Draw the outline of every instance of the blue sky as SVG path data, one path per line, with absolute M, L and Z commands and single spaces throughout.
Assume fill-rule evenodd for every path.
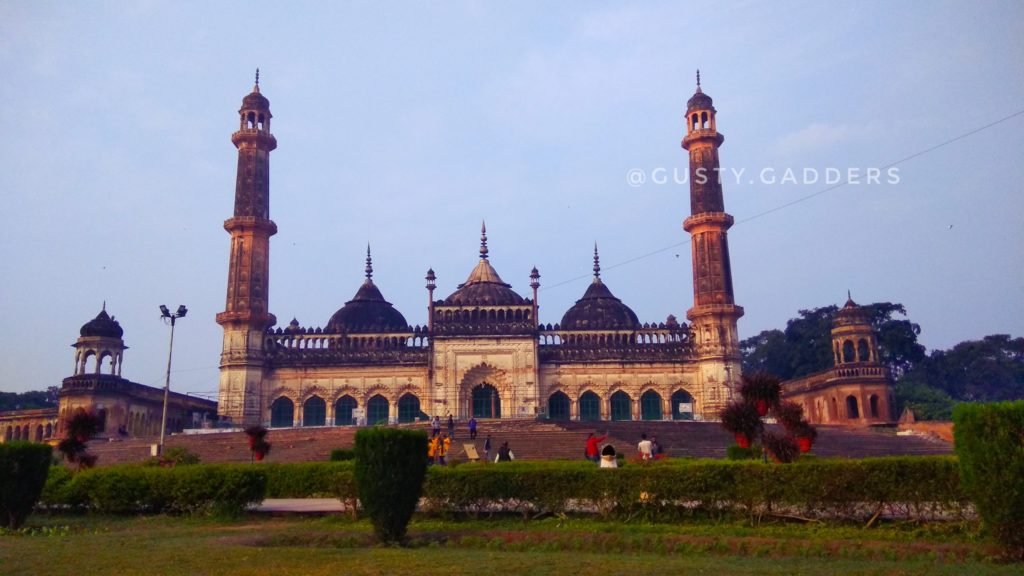
M 737 302 L 746 308 L 741 337 L 782 325 L 800 309 L 843 303 L 848 288 L 858 302 L 899 301 L 922 327 L 921 341 L 931 349 L 994 333 L 1024 334 L 1023 114 L 898 164 L 899 183 L 849 184 L 786 207 L 828 187 L 825 183 L 779 182 L 786 169 L 864 169 L 888 165 L 1024 110 L 1024 5 L 1017 2 L 797 2 L 491 3 L 48 2 L 7 0 L 0 5 L 0 198 L 4 207 L 0 232 L 0 309 L 3 319 L 0 390 L 42 389 L 71 374 L 76 331 L 106 303 L 126 331 L 125 377 L 160 386 L 165 368 L 168 330 L 159 319 L 158 304 L 190 307 L 176 334 L 173 389 L 201 393 L 216 392 L 221 332 L 213 316 L 223 309 L 229 239 L 221 224 L 232 214 L 236 153 L 228 138 L 237 125 L 237 109 L 259 65 L 279 147 L 271 156 L 271 216 L 281 230 L 271 243 L 271 309 L 281 321 L 320 327 L 360 286 L 366 242 L 373 244 L 376 283 L 412 324 L 426 322 L 425 270 L 433 266 L 442 298 L 463 281 L 476 261 L 480 219 L 487 219 L 492 264 L 524 296 L 534 264 L 542 273 L 541 320 L 554 324 L 587 287 L 593 241 L 599 242 L 606 284 L 646 322 L 684 315 L 692 300 L 688 236 L 680 228 L 689 211 L 688 184 L 651 182 L 650 176 L 686 168 L 682 119 L 698 67 L 718 110 L 722 165 L 746 175 L 724 180 L 726 207 L 739 223 L 729 232 Z M 649 176 L 639 187 L 626 182 L 630 169 Z

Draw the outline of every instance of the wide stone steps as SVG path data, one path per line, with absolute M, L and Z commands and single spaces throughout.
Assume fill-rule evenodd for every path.
M 582 459 L 588 432 L 610 435 L 606 441 L 628 457 L 634 456 L 641 432 L 656 437 L 669 457 L 722 458 L 734 439 L 716 423 L 684 421 L 670 422 L 566 422 L 562 423 L 501 420 L 480 420 L 477 440 L 471 443 L 465 423 L 458 423 L 449 456 L 450 461 L 467 460 L 465 445 L 472 443 L 482 458 L 484 439 L 490 434 L 492 441 L 492 460 L 501 443 L 507 440 L 517 460 Z M 948 454 L 952 452 L 952 444 L 920 436 L 897 436 L 893 428 L 857 428 L 837 426 L 818 426 L 819 435 L 812 452 L 818 456 L 859 458 L 875 456 Z M 265 461 L 271 462 L 326 461 L 332 449 L 353 447 L 355 427 L 310 427 L 305 428 L 271 429 L 267 437 L 273 448 Z M 178 434 L 166 438 L 166 447 L 183 447 L 200 456 L 202 462 L 249 462 L 251 457 L 246 436 L 239 430 L 203 434 Z M 150 446 L 157 442 L 156 437 L 109 442 L 97 440 L 90 443 L 90 449 L 99 456 L 98 466 L 143 461 L 150 457 Z M 430 432 L 429 424 L 418 423 L 400 426 Z

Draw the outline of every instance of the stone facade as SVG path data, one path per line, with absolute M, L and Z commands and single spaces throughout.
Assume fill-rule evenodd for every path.
M 478 261 L 465 282 L 447 298 L 435 298 L 435 271 L 426 272 L 429 308 L 427 326 L 410 326 L 373 283 L 371 256 L 367 250 L 366 280 L 353 297 L 322 327 L 301 326 L 297 320 L 279 328 L 268 306 L 270 238 L 278 228 L 269 218 L 269 154 L 278 145 L 270 130 L 270 103 L 262 94 L 258 83 L 240 106 L 240 130 L 231 136 L 239 154 L 234 215 L 224 224 L 231 237 L 226 306 L 216 319 L 224 327 L 219 413 L 237 424 L 265 423 L 274 426 L 344 425 L 358 422 L 407 421 L 451 414 L 456 418 L 538 418 L 594 420 L 713 418 L 731 397 L 741 374 L 736 323 L 744 311 L 734 303 L 727 237 L 733 218 L 725 213 L 721 183 L 691 178 L 691 213 L 683 226 L 694 238 L 694 306 L 688 311 L 689 326 L 670 316 L 664 323 L 641 323 L 631 309 L 614 296 L 601 278 L 596 245 L 593 283 L 557 325 L 540 325 L 537 316 L 538 270 L 531 273 L 532 299 L 521 296 L 502 280 L 490 261 L 485 226 L 482 230 Z M 697 92 L 687 105 L 688 128 L 682 146 L 689 151 L 691 172 L 718 168 L 718 148 L 724 139 L 716 130 L 715 109 L 698 84 Z

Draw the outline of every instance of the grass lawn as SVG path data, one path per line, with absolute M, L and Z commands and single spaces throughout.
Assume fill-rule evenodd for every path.
M 666 525 L 551 518 L 527 522 L 508 518 L 492 521 L 447 521 L 420 518 L 410 526 L 411 547 L 399 549 L 373 545 L 369 523 L 340 516 L 312 517 L 251 515 L 231 520 L 159 516 L 135 517 L 34 515 L 23 532 L 0 534 L 0 575 L 39 574 L 100 575 L 119 574 L 273 574 L 277 575 L 410 574 L 487 576 L 507 573 L 536 575 L 639 574 L 908 574 L 1020 574 L 1022 565 L 1000 565 L 987 559 L 994 549 L 978 541 L 972 526 L 955 525 L 856 527 L 786 524 L 763 525 L 755 529 L 740 523 Z

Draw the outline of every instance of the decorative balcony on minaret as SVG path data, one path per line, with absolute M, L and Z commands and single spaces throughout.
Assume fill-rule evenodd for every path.
M 743 314 L 743 309 L 735 305 L 727 234 L 734 221 L 732 216 L 725 212 L 718 149 L 724 141 L 724 136 L 717 131 L 716 114 L 712 99 L 701 90 L 699 70 L 696 91 L 687 103 L 686 120 L 686 133 L 681 146 L 688 151 L 691 215 L 684 221 L 684 229 L 691 234 L 694 299 L 694 305 L 686 314 L 692 325 L 696 343 L 696 351 L 705 369 L 703 376 L 707 406 L 722 406 L 730 397 L 740 375 L 740 360 L 736 322 Z

